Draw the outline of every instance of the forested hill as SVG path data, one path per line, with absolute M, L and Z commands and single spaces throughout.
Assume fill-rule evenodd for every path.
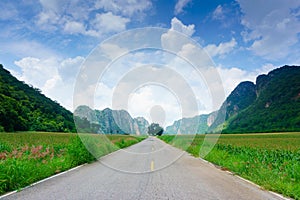
M 64 132 L 75 132 L 75 127 L 72 113 L 61 106 L 58 103 L 53 101 L 42 94 L 40 90 L 32 87 L 18 80 L 0 65 L 0 131 L 28 131 L 26 130 L 39 131 Z
M 227 125 L 223 131 L 228 133 L 255 132 L 267 132 L 290 131 L 300 131 L 300 66 L 284 66 L 270 72 L 266 75 L 261 75 L 256 78 L 256 92 L 257 98 L 246 108 L 242 110 L 228 120 Z
M 166 129 L 166 133 L 177 134 L 179 129 L 182 134 L 189 134 L 194 126 L 205 127 L 196 133 L 212 133 L 216 132 L 229 133 L 247 133 L 270 132 L 277 132 L 300 131 L 300 66 L 283 66 L 263 75 L 258 76 L 255 84 L 249 81 L 241 82 L 230 94 L 226 99 L 220 108 L 220 109 L 207 115 L 202 115 L 191 118 L 186 118 L 184 123 L 189 125 L 187 126 L 181 125 L 180 129 L 179 127 L 181 120 L 173 122 L 175 123 Z M 207 120 L 201 120 L 196 122 L 197 117 L 206 117 Z

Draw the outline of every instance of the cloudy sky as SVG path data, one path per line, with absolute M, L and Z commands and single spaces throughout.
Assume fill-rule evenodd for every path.
M 151 0 L 43 0 L 1 0 L 0 5 L 2 9 L 0 16 L 0 63 L 14 75 L 21 80 L 42 90 L 42 92 L 68 109 L 73 111 L 74 89 L 82 64 L 95 48 L 115 35 L 132 29 L 148 27 L 158 27 L 167 30 L 174 30 L 184 34 L 199 45 L 210 57 L 221 80 L 224 92 L 223 98 L 229 94 L 239 82 L 247 80 L 254 81 L 258 74 L 265 73 L 277 67 L 287 64 L 300 64 L 300 0 L 221 0 L 217 1 L 205 0 L 173 0 L 167 1 Z M 155 64 L 173 66 L 172 75 L 182 77 L 192 89 L 200 113 L 207 113 L 215 109 L 211 99 L 213 95 L 207 87 L 210 87 L 183 64 L 179 66 L 178 55 L 186 56 L 183 44 L 178 51 L 166 60 L 166 52 L 152 51 L 143 50 L 128 54 L 114 63 L 94 88 L 94 108 L 101 109 L 108 107 L 113 107 L 113 97 L 118 88 L 124 87 L 123 80 L 131 76 L 127 73 L 141 73 L 133 70 L 147 63 L 151 69 L 161 68 L 153 65 L 153 55 L 156 59 Z M 141 115 L 150 120 L 151 108 L 156 105 L 160 105 L 166 117 L 165 125 L 182 116 L 184 104 L 180 92 L 158 84 L 147 84 L 140 86 L 135 86 L 135 90 L 127 97 L 128 109 L 134 117 Z M 106 43 L 103 47 L 111 53 L 127 52 L 126 46 Z M 164 32 L 160 38 L 162 43 L 167 39 L 162 48 L 168 44 L 175 44 L 177 40 L 170 40 L 170 32 Z M 130 64 L 126 72 L 124 68 L 124 63 Z M 216 104 L 220 104 L 224 99 L 221 98 Z M 165 75 L 171 73 L 164 71 Z

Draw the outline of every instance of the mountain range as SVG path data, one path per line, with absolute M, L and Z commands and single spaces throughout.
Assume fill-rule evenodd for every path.
M 267 74 L 258 76 L 255 84 L 248 81 L 240 83 L 230 94 L 226 99 L 220 108 L 220 109 L 207 115 L 202 115 L 191 118 L 186 118 L 176 121 L 170 126 L 166 128 L 166 132 L 172 134 L 189 134 L 196 130 L 196 133 L 211 133 L 215 132 L 230 133 L 270 132 L 275 132 L 300 131 L 300 66 L 284 66 L 271 71 Z M 194 119 L 203 119 L 198 121 Z
M 81 132 L 89 132 L 89 126 L 91 131 L 92 132 L 108 134 L 134 134 L 138 135 L 147 134 L 149 124 L 147 120 L 142 117 L 132 118 L 129 113 L 125 110 L 113 110 L 109 108 L 102 110 L 93 110 L 87 106 L 78 106 L 74 112 L 74 116 L 78 117 L 82 120 L 87 120 L 85 124 L 81 124 L 76 121 L 77 128 Z
M 248 81 L 242 82 L 232 91 L 218 110 L 208 114 L 185 118 L 175 121 L 172 125 L 167 127 L 165 132 L 171 134 L 179 134 L 212 133 L 216 132 L 229 133 L 234 133 L 294 131 L 300 131 L 300 66 L 283 66 L 263 75 L 259 75 L 254 83 Z M 68 132 L 75 132 L 77 127 L 78 132 L 87 132 L 111 134 L 147 134 L 147 129 L 149 125 L 148 121 L 142 117 L 132 118 L 128 112 L 124 110 L 114 110 L 107 108 L 103 110 L 93 110 L 87 106 L 79 106 L 74 112 L 74 119 L 72 113 L 64 108 L 56 102 L 42 94 L 40 90 L 18 80 L 0 65 L 0 132 L 5 131 L 45 131 Z

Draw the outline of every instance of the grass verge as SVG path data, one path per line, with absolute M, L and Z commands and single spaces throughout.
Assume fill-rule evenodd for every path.
M 300 199 L 300 133 L 288 133 L 284 134 L 252 134 L 230 135 L 221 135 L 217 143 L 212 150 L 204 159 L 220 166 L 223 170 L 228 170 L 259 185 L 268 190 L 274 191 L 295 199 Z M 207 145 L 203 143 L 205 137 L 204 135 L 188 136 L 174 136 L 167 135 L 159 137 L 159 138 L 170 144 L 187 151 L 194 156 L 199 157 L 199 153 L 202 145 Z M 214 137 L 214 135 L 207 135 L 207 137 Z M 194 137 L 192 141 L 190 138 Z
M 17 190 L 29 185 L 37 181 L 85 163 L 89 163 L 94 161 L 98 158 L 109 153 L 119 149 L 124 148 L 139 142 L 146 137 L 138 137 L 121 135 L 117 135 L 75 134 L 55 133 L 33 132 L 25 132 L 23 133 L 0 133 L 0 195 L 10 191 Z

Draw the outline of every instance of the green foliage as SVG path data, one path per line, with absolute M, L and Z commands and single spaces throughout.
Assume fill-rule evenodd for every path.
M 218 109 L 217 114 L 215 119 L 212 125 L 209 127 L 208 132 L 219 132 L 221 126 L 221 130 L 222 128 L 222 123 L 229 118 L 236 115 L 238 113 L 252 104 L 255 100 L 257 96 L 256 95 L 255 87 L 254 83 L 247 81 L 243 82 L 241 82 L 231 93 L 226 99 L 219 110 Z
M 156 123 L 151 123 L 151 124 L 148 128 L 148 134 L 151 135 L 155 136 L 156 135 L 160 136 L 162 135 L 164 130 L 162 129 L 164 128 L 160 127 L 160 125 Z
M 300 199 L 300 133 L 270 134 L 235 134 L 221 135 L 218 142 L 205 158 L 207 160 L 218 165 L 222 169 L 230 171 L 254 182 L 269 190 L 275 191 L 296 199 Z M 177 136 L 168 136 L 164 135 L 159 138 L 179 148 L 184 149 L 188 152 L 197 157 L 203 144 L 204 138 L 216 137 L 212 134 L 210 135 L 196 135 L 192 143 L 189 143 L 189 136 L 185 135 Z
M 257 78 L 256 85 L 256 92 L 258 96 L 256 100 L 248 107 L 236 115 L 232 116 L 228 121 L 223 133 L 233 133 L 256 132 L 261 132 L 300 131 L 300 66 L 285 66 L 272 71 L 267 75 L 262 75 Z
M 256 183 L 263 186 L 266 189 L 276 191 L 297 199 L 300 199 L 300 150 L 294 152 L 286 150 L 272 150 L 258 149 L 246 147 L 238 147 L 231 145 L 227 145 L 217 144 L 215 148 L 205 159 L 223 167 L 224 167 L 235 173 Z
M 99 124 L 92 123 L 86 118 L 81 118 L 77 116 L 74 116 L 74 120 L 76 124 L 77 132 L 80 133 L 97 133 L 99 132 L 100 126 Z
M 23 82 L 19 81 L 0 65 L 0 132 L 7 131 L 5 132 L 21 131 L 25 131 L 29 130 L 34 131 L 42 131 L 65 132 L 75 132 L 75 128 L 72 113 L 61 106 L 56 102 L 55 102 L 43 95 L 39 89 L 29 86 Z
M 256 85 L 250 82 L 241 82 L 228 97 L 217 112 L 217 116 L 212 116 L 214 120 L 213 124 L 209 127 L 208 132 L 237 133 L 249 133 L 272 132 L 293 132 L 300 131 L 300 66 L 284 66 L 269 72 L 269 75 L 261 75 L 257 77 Z
M 10 191 L 22 188 L 37 181 L 57 173 L 64 171 L 81 164 L 91 162 L 95 160 L 95 156 L 91 154 L 82 141 L 85 141 L 85 136 L 93 141 L 98 138 L 98 154 L 101 150 L 101 153 L 96 156 L 98 158 L 120 148 L 130 146 L 146 138 L 120 135 L 110 135 L 107 137 L 103 135 L 95 134 L 86 134 L 82 135 L 61 133 L 26 132 L 18 133 L 0 133 L 0 194 Z M 108 147 L 104 141 L 110 142 L 110 147 Z
M 74 166 L 80 165 L 85 163 L 89 163 L 95 160 L 95 158 L 86 148 L 82 142 L 79 136 L 78 136 L 71 138 L 70 144 L 67 146 L 67 150 L 69 157 L 71 165 Z

